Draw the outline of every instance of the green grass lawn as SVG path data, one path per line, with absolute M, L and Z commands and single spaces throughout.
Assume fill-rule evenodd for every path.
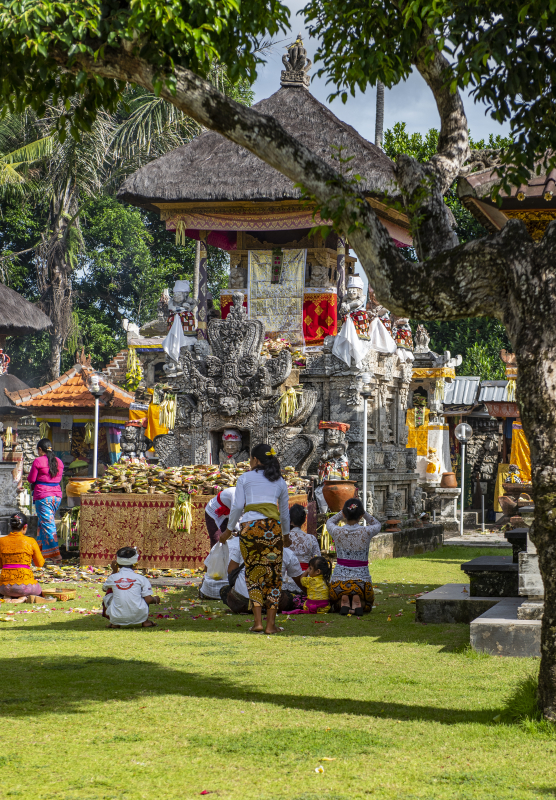
M 105 618 L 69 612 L 69 607 L 91 608 L 100 604 L 99 592 L 91 583 L 79 587 L 75 602 L 52 604 L 56 611 L 30 613 L 33 606 L 0 606 L 0 616 L 14 609 L 16 622 L 0 622 L 0 715 L 0 797 L 69 800 L 187 800 L 207 792 L 229 800 L 353 800 L 366 797 L 402 800 L 524 800 L 555 797 L 556 738 L 545 732 L 495 721 L 518 682 L 536 671 L 536 661 L 478 656 L 468 650 L 469 626 L 416 624 L 411 595 L 447 582 L 464 582 L 460 563 L 491 551 L 451 547 L 418 557 L 374 562 L 371 574 L 382 592 L 372 613 L 361 619 L 334 615 L 294 617 L 284 622 L 285 634 L 270 637 L 247 634 L 248 617 L 226 616 L 223 605 L 212 603 L 213 612 L 203 614 L 202 607 L 179 612 L 196 595 L 193 589 L 165 592 L 165 601 L 153 612 L 179 617 L 159 620 L 157 629 L 107 630 Z

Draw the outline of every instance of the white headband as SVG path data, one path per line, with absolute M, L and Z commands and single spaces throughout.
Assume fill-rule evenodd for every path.
M 134 556 L 130 558 L 125 558 L 117 556 L 117 564 L 121 566 L 130 566 L 136 563 L 139 559 L 139 554 L 136 552 Z

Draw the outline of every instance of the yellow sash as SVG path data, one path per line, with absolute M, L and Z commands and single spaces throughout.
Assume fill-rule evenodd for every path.
M 278 508 L 275 504 L 268 502 L 266 503 L 257 503 L 249 504 L 244 507 L 244 512 L 253 511 L 257 512 L 268 518 L 273 519 L 280 523 L 280 516 Z

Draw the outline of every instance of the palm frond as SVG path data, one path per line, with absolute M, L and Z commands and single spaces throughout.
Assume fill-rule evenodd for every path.
M 42 159 L 48 156 L 53 152 L 54 144 L 54 135 L 48 135 L 17 148 L 0 156 L 0 162 L 14 165 L 18 163 L 21 164 L 25 163 L 29 164 Z

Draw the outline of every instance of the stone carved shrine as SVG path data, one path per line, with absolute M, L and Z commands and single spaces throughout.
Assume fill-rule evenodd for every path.
M 394 345 L 390 353 L 377 352 L 365 340 L 360 349 L 366 353 L 359 367 L 331 353 L 343 320 L 339 308 L 346 293 L 346 279 L 354 274 L 356 260 L 345 237 L 313 229 L 322 222 L 318 212 L 289 180 L 249 152 L 209 130 L 188 143 L 141 168 L 123 183 L 118 198 L 158 212 L 168 231 L 174 231 L 180 242 L 187 238 L 200 241 L 199 279 L 194 290 L 198 335 L 189 330 L 177 361 L 169 358 L 162 347 L 169 314 L 168 297 L 162 300 L 158 319 L 139 330 L 128 330 L 128 346 L 135 350 L 144 370 L 143 391 L 161 381 L 167 383 L 178 399 L 175 430 L 154 438 L 155 451 L 164 465 L 214 463 L 224 457 L 224 431 L 235 430 L 240 436 L 243 453 L 262 440 L 274 445 L 282 464 L 316 476 L 325 444 L 325 431 L 318 423 L 336 419 L 350 425 L 346 437 L 350 479 L 361 479 L 363 462 L 363 377 L 370 374 L 368 409 L 368 508 L 379 516 L 409 514 L 416 509 L 416 453 L 407 444 L 405 420 L 412 364 Z M 313 97 L 308 88 L 310 61 L 300 37 L 286 50 L 279 91 L 253 108 L 270 116 L 329 163 L 337 165 L 337 153 L 352 157 L 351 167 L 362 176 L 360 186 L 395 242 L 401 246 L 411 244 L 408 219 L 385 201 L 385 194 L 395 195 L 395 172 L 390 159 Z M 231 256 L 229 286 L 220 293 L 221 320 L 207 313 L 207 243 L 223 249 Z M 397 333 L 385 309 L 369 314 L 384 321 L 383 335 L 391 339 Z M 265 339 L 288 339 L 291 349 L 260 352 Z M 305 365 L 293 364 L 291 351 L 304 351 Z M 293 403 L 284 416 L 286 392 Z

